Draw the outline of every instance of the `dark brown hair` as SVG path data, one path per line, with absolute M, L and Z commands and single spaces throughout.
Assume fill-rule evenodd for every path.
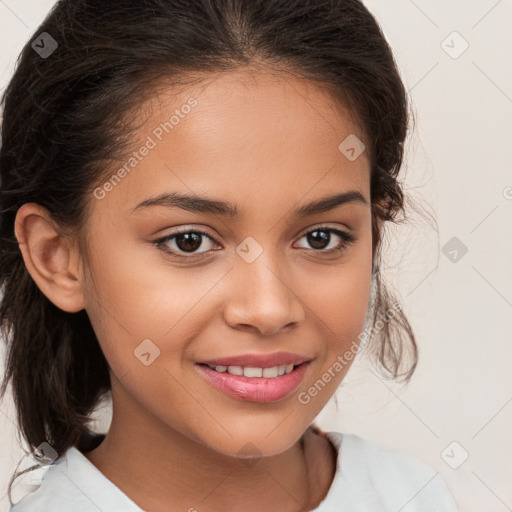
M 46 441 L 61 455 L 85 436 L 91 413 L 110 389 L 108 366 L 85 310 L 72 314 L 58 309 L 40 290 L 26 269 L 14 232 L 16 211 L 26 202 L 35 202 L 45 207 L 63 234 L 77 237 L 83 248 L 88 209 L 94 188 L 111 172 L 112 162 L 121 161 L 130 146 L 134 114 L 161 84 L 186 86 L 186 75 L 215 73 L 254 66 L 293 73 L 331 91 L 359 125 L 371 162 L 372 233 L 374 241 L 374 282 L 376 289 L 369 311 L 372 326 L 391 309 L 395 299 L 384 284 L 379 269 L 382 229 L 377 226 L 377 220 L 399 222 L 399 214 L 405 214 L 403 191 L 397 177 L 402 164 L 403 150 L 409 123 L 408 99 L 390 48 L 376 21 L 360 0 L 120 0 L 64 0 L 57 3 L 21 51 L 14 74 L 3 95 L 2 145 L 0 152 L 1 191 L 0 196 L 0 284 L 3 295 L 0 307 L 0 323 L 8 348 L 6 371 L 0 397 L 11 380 L 20 429 L 31 450 Z M 372 337 L 369 347 L 377 366 L 387 378 L 409 380 L 417 364 L 417 349 L 413 332 L 401 307 Z M 50 56 L 42 57 L 31 45 L 45 31 L 59 44 Z

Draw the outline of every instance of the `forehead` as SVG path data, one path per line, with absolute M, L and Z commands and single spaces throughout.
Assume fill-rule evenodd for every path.
M 348 108 L 322 85 L 289 73 L 239 70 L 212 75 L 194 76 L 188 84 L 176 87 L 160 85 L 152 96 L 144 104 L 138 119 L 146 119 L 138 134 L 144 136 L 151 130 L 159 138 L 159 131 L 164 131 L 163 136 L 169 132 L 164 129 L 158 130 L 159 125 L 171 121 L 170 128 L 175 135 L 181 135 L 182 143 L 190 135 L 204 143 L 228 138 L 236 151 L 242 147 L 250 149 L 252 140 L 257 141 L 264 140 L 284 148 L 298 146 L 301 142 L 308 141 L 319 143 L 319 139 L 325 139 L 325 146 L 329 146 L 340 138 L 355 132 L 363 140 L 361 129 L 357 127 Z M 196 104 L 192 109 L 188 106 L 192 101 Z M 182 128 L 186 124 L 190 129 Z
M 138 115 L 133 151 L 148 147 L 128 165 L 129 170 L 108 195 L 109 202 L 121 204 L 125 210 L 149 196 L 175 190 L 188 193 L 233 199 L 244 207 L 244 200 L 254 203 L 260 196 L 273 197 L 284 204 L 289 200 L 294 204 L 307 195 L 312 198 L 327 192 L 357 189 L 369 200 L 369 163 L 366 151 L 354 160 L 347 159 L 338 146 L 349 137 L 363 139 L 363 135 L 352 120 L 347 110 L 324 89 L 310 81 L 287 74 L 237 71 L 197 78 L 186 87 L 159 86 L 157 92 L 145 102 Z

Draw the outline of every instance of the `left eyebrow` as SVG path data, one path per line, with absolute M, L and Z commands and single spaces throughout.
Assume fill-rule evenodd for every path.
M 301 217 L 309 216 L 328 211 L 337 207 L 348 203 L 357 202 L 366 205 L 368 204 L 363 195 L 358 190 L 352 190 L 343 193 L 330 196 L 314 201 L 295 210 L 295 215 Z
M 139 208 L 154 206 L 162 206 L 170 208 L 177 207 L 191 212 L 208 213 L 225 216 L 236 217 L 239 212 L 237 205 L 222 201 L 198 196 L 175 193 L 165 193 L 156 197 L 147 199 L 140 203 L 131 210 L 132 212 Z M 361 203 L 367 205 L 367 201 L 359 191 L 355 190 L 349 191 L 319 199 L 298 208 L 294 211 L 295 216 L 300 217 L 305 217 L 328 211 L 342 205 L 355 202 Z

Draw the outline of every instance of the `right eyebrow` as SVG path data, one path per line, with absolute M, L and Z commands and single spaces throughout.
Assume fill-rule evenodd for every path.
M 164 193 L 156 197 L 147 199 L 140 203 L 131 210 L 132 212 L 139 208 L 153 206 L 176 207 L 192 212 L 209 213 L 225 216 L 234 217 L 238 215 L 238 210 L 237 206 L 223 201 L 191 195 L 181 194 L 175 192 L 171 193 Z

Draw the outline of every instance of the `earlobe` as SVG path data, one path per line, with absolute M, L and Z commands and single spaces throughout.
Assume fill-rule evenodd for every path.
M 73 263 L 78 260 L 72 240 L 60 233 L 57 226 L 46 209 L 35 203 L 25 203 L 17 212 L 15 223 L 15 233 L 26 268 L 41 291 L 51 302 L 64 311 L 69 312 L 77 312 L 85 308 L 81 279 L 78 269 Z

